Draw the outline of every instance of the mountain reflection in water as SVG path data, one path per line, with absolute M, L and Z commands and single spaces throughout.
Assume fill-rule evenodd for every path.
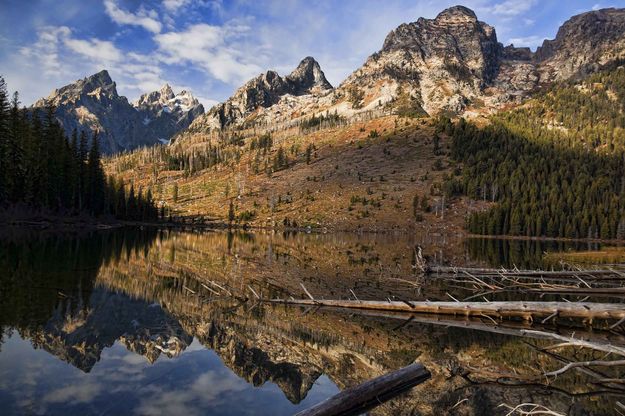
M 432 380 L 374 410 L 373 414 L 506 414 L 501 403 L 537 402 L 564 413 L 584 409 L 590 414 L 605 414 L 615 407 L 612 393 L 586 396 L 587 381 L 581 373 L 562 376 L 552 386 L 504 384 L 483 375 L 469 375 L 467 369 L 480 368 L 494 371 L 519 371 L 550 364 L 523 340 L 511 336 L 393 318 L 331 310 L 315 310 L 259 305 L 251 298 L 246 302 L 214 295 L 230 288 L 244 294 L 249 286 L 264 296 L 302 296 L 301 281 L 315 296 L 347 297 L 351 288 L 363 299 L 390 297 L 441 300 L 458 292 L 434 282 L 421 282 L 413 266 L 416 245 L 422 245 L 429 258 L 456 264 L 481 263 L 499 250 L 487 244 L 482 252 L 478 243 L 456 244 L 446 249 L 447 242 L 434 238 L 340 234 L 331 235 L 167 232 L 148 229 L 111 231 L 78 236 L 13 236 L 0 243 L 0 325 L 3 333 L 0 354 L 0 406 L 3 414 L 289 414 L 317 403 L 341 390 L 419 359 L 432 373 Z

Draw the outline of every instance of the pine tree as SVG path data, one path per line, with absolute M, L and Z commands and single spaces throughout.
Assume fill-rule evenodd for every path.
M 138 207 L 134 189 L 134 185 L 131 184 L 126 203 L 126 218 L 130 220 L 138 220 Z
M 87 212 L 93 215 L 113 213 L 118 218 L 126 218 L 126 199 L 122 183 L 118 188 L 114 179 L 106 180 L 101 163 L 98 138 L 95 135 L 88 150 L 88 136 L 82 131 L 79 138 L 75 130 L 69 140 L 65 135 L 55 116 L 55 108 L 48 104 L 43 118 L 38 108 L 31 111 L 19 108 L 19 97 L 16 92 L 9 104 L 6 84 L 0 76 L 0 205 L 24 203 L 33 208 L 64 214 L 71 214 L 77 212 Z M 141 207 L 139 212 L 141 216 L 156 218 L 156 209 L 153 205 L 151 191 L 144 197 L 140 194 L 134 204 Z
M 104 173 L 101 165 L 100 156 L 98 136 L 97 133 L 93 135 L 91 147 L 89 151 L 87 165 L 87 177 L 88 199 L 90 210 L 94 215 L 99 215 L 103 212 L 104 204 Z
M 7 152 L 9 137 L 9 98 L 6 84 L 4 78 L 0 76 L 0 206 L 7 202 L 8 196 L 7 184 L 10 180 L 7 168 L 9 161 L 7 156 Z
M 419 214 L 418 212 L 419 206 L 419 198 L 418 194 L 416 194 L 413 199 L 412 203 L 413 211 L 413 215 L 416 220 Z
M 16 202 L 20 197 L 23 191 L 25 166 L 24 161 L 24 155 L 20 139 L 23 135 L 23 130 L 19 107 L 19 94 L 15 92 L 12 100 L 9 115 L 9 128 L 5 140 L 5 149 L 4 149 L 6 164 L 5 170 L 6 174 L 5 179 L 6 194 L 7 198 L 10 202 Z
M 230 199 L 228 215 L 228 220 L 231 225 L 234 220 L 235 220 L 235 211 L 233 202 Z

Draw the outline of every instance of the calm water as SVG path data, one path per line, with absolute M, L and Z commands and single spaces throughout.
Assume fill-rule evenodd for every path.
M 544 250 L 565 250 L 573 247 L 533 242 L 505 242 L 490 240 L 448 241 L 443 238 L 338 234 L 328 235 L 208 232 L 204 233 L 120 230 L 77 236 L 7 235 L 0 244 L 0 413 L 60 415 L 154 414 L 277 415 L 294 413 L 349 387 L 419 359 L 434 375 L 427 383 L 375 410 L 377 414 L 506 414 L 503 403 L 515 405 L 524 401 L 542 403 L 557 411 L 584 414 L 610 414 L 618 395 L 613 392 L 594 393 L 582 375 L 564 376 L 551 386 L 525 384 L 508 385 L 488 374 L 549 365 L 539 353 L 518 337 L 466 328 L 466 322 L 375 315 L 257 305 L 249 287 L 264 296 L 302 296 L 301 282 L 317 297 L 348 297 L 351 289 L 363 299 L 398 298 L 445 300 L 463 291 L 434 282 L 421 282 L 413 266 L 416 245 L 422 246 L 428 258 L 437 263 L 529 267 L 540 265 Z

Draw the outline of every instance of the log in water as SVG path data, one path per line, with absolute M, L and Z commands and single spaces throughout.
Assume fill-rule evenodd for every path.
M 354 387 L 344 390 L 336 395 L 306 410 L 299 412 L 295 416 L 336 416 L 358 415 L 394 397 L 431 378 L 431 373 L 418 362 L 395 371 L 373 379 Z
M 556 302 L 522 301 L 468 302 L 426 301 L 368 301 L 356 300 L 274 299 L 271 303 L 282 303 L 291 305 L 324 306 L 357 309 L 393 311 L 466 316 L 488 316 L 500 318 L 521 318 L 529 320 L 537 318 L 552 317 L 584 319 L 615 319 L 620 320 L 625 318 L 625 304 L 581 302 Z

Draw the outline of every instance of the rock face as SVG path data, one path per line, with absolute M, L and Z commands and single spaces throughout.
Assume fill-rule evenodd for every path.
M 114 153 L 169 140 L 175 133 L 189 125 L 195 117 L 203 113 L 203 107 L 187 92 L 171 97 L 167 94 L 163 97 L 163 90 L 142 96 L 136 109 L 125 97 L 118 95 L 115 85 L 107 71 L 103 71 L 56 90 L 47 98 L 38 100 L 32 107 L 43 108 L 50 104 L 54 106 L 56 116 L 68 135 L 75 129 L 92 132 L 99 131 L 101 150 L 105 153 Z M 164 92 L 173 94 L 170 89 Z
M 193 120 L 204 113 L 204 108 L 194 96 L 188 91 L 182 91 L 176 95 L 169 84 L 165 84 L 159 91 L 155 91 L 141 96 L 133 105 L 140 113 L 143 118 L 143 124 L 150 127 L 157 134 L 160 141 L 166 142 L 179 131 L 188 127 Z
M 456 112 L 462 111 L 470 100 L 480 95 L 481 91 L 495 79 L 498 73 L 503 47 L 498 43 L 494 28 L 478 20 L 474 12 L 464 6 L 456 6 L 443 11 L 434 19 L 419 18 L 416 22 L 401 25 L 390 33 L 385 39 L 382 49 L 368 58 L 364 65 L 347 78 L 340 88 L 347 96 L 351 90 L 362 90 L 366 98 L 362 106 L 369 108 L 385 104 L 397 99 L 401 94 L 406 94 L 415 107 L 419 106 L 429 113 L 445 110 Z
M 564 80 L 576 76 L 582 76 L 595 71 L 601 66 L 625 56 L 625 9 L 610 8 L 585 13 L 572 17 L 560 27 L 554 40 L 545 40 L 542 46 L 537 49 L 534 57 L 537 64 L 541 66 L 543 77 L 546 81 L 553 80 Z
M 293 73 L 283 78 L 271 70 L 246 83 L 227 101 L 212 108 L 207 115 L 198 119 L 191 127 L 199 131 L 256 122 L 265 125 L 296 122 L 314 115 L 333 113 L 347 117 L 363 111 L 426 113 L 431 115 L 443 112 L 471 115 L 492 112 L 509 103 L 518 103 L 542 86 L 594 71 L 612 61 L 625 56 L 625 9 L 605 9 L 586 13 L 573 17 L 560 28 L 555 40 L 548 40 L 534 53 L 527 47 L 504 46 L 499 42 L 494 28 L 478 19 L 474 11 L 462 6 L 445 9 L 434 19 L 419 18 L 416 22 L 402 24 L 388 34 L 381 49 L 372 55 L 337 88 L 333 90 L 313 57 L 304 59 Z
M 625 55 L 625 9 L 607 9 L 589 12 L 573 17 L 560 28 L 555 40 L 548 40 L 533 54 L 529 48 L 504 47 L 498 42 L 495 31 L 492 27 L 478 20 L 474 12 L 461 5 L 444 10 L 433 20 L 421 18 L 414 23 L 402 24 L 388 35 L 381 50 L 373 55 L 339 87 L 347 97 L 350 90 L 360 89 L 366 98 L 363 106 L 368 109 L 389 102 L 392 106 L 404 93 L 409 96 L 413 106 L 419 106 L 431 114 L 446 111 L 460 113 L 481 106 L 495 111 L 502 103 L 521 100 L 540 86 L 596 71 L 602 66 Z
M 309 95 L 320 96 L 331 91 L 332 87 L 326 78 L 317 61 L 311 57 L 306 57 L 300 63 L 296 69 L 289 75 L 282 77 L 276 72 L 271 70 L 249 81 L 235 92 L 233 96 L 223 103 L 217 105 L 210 109 L 207 114 L 198 121 L 205 128 L 221 128 L 246 121 L 257 110 L 270 107 L 280 102 L 284 96 L 300 96 Z

